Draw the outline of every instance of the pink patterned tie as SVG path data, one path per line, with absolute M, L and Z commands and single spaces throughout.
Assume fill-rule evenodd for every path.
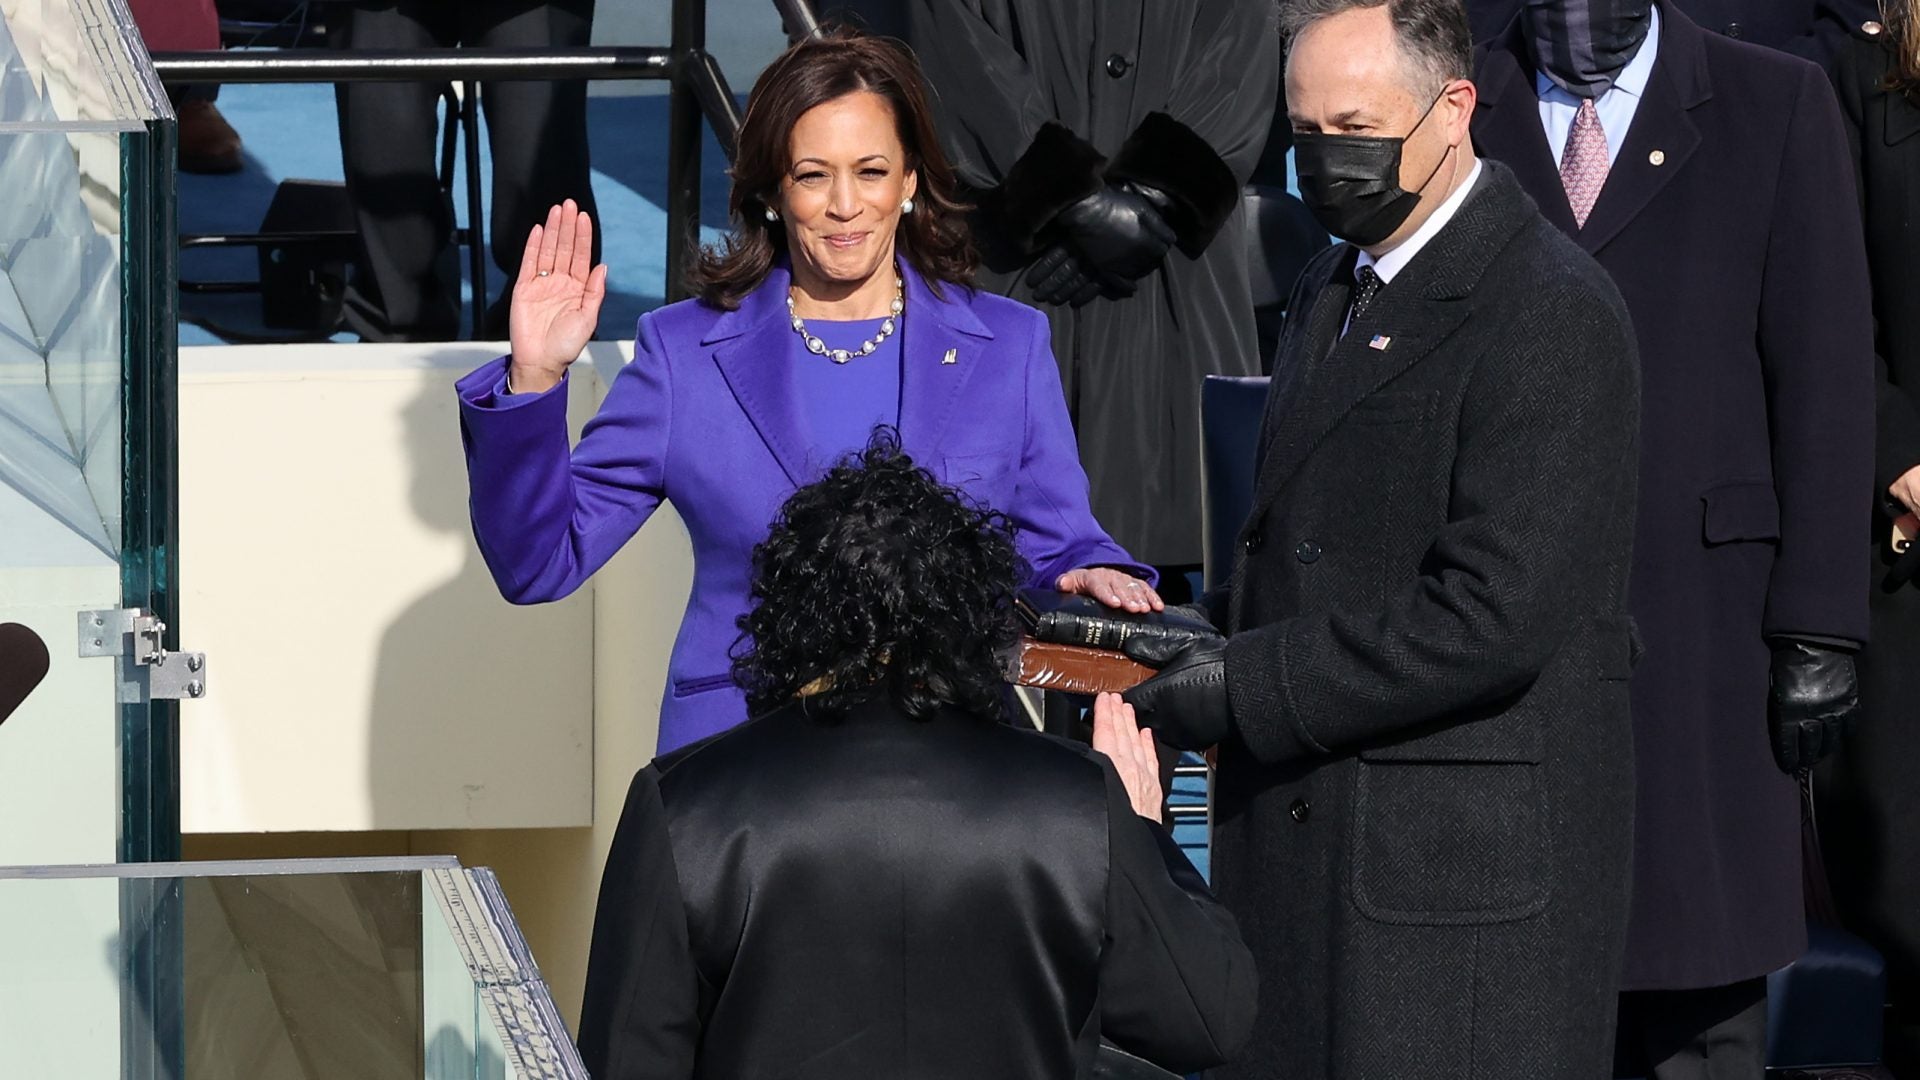
M 1583 100 L 1573 122 L 1562 158 L 1560 174 L 1577 227 L 1584 227 L 1605 183 L 1609 169 L 1608 148 L 1593 99 Z

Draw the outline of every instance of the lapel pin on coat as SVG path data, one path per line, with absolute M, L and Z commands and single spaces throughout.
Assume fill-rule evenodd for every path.
M 941 362 L 944 365 L 953 365 L 957 363 L 957 349 L 953 348 L 949 348 L 945 352 Z
M 1370 340 L 1368 344 L 1369 348 L 1378 351 L 1384 351 L 1388 349 L 1392 340 L 1391 336 L 1381 335 L 1374 335 Z

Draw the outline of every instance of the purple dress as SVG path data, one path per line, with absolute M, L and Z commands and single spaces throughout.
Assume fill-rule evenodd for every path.
M 899 333 L 891 334 L 872 354 L 839 364 L 809 351 L 799 334 L 793 334 L 786 359 L 810 433 L 809 463 L 815 472 L 823 472 L 842 456 L 865 446 L 876 424 L 898 425 L 902 358 Z M 830 348 L 856 349 L 878 332 L 884 319 L 849 321 L 807 320 L 808 329 Z
M 650 312 L 638 322 L 635 360 L 621 371 L 577 447 L 569 452 L 564 384 L 543 394 L 504 395 L 505 357 L 487 363 L 458 382 L 475 538 L 500 590 L 513 603 L 537 603 L 567 596 L 632 537 L 663 499 L 672 500 L 692 539 L 695 580 L 669 664 L 670 689 L 662 704 L 659 749 L 663 753 L 744 721 L 744 694 L 731 682 L 729 653 L 747 606 L 751 551 L 787 497 L 833 458 L 814 443 L 818 413 L 793 362 L 794 334 L 785 307 L 789 275 L 778 267 L 733 313 L 688 300 Z M 948 286 L 942 299 L 916 274 L 905 269 L 906 306 L 898 333 L 898 424 L 906 453 L 943 479 L 1012 518 L 1035 584 L 1049 584 L 1068 569 L 1113 565 L 1153 581 L 1094 521 L 1044 317 L 1033 309 L 991 294 Z

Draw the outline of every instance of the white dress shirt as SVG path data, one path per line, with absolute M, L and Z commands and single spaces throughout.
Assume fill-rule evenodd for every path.
M 1363 249 L 1358 254 L 1355 269 L 1356 275 L 1359 268 L 1371 266 L 1380 278 L 1384 287 L 1441 231 L 1463 205 L 1482 173 L 1482 164 L 1477 158 L 1474 165 L 1466 178 L 1416 231 L 1401 243 L 1377 258 Z M 1351 307 L 1342 329 L 1342 337 L 1351 321 Z
M 1611 88 L 1595 99 L 1595 106 L 1607 146 L 1610 165 L 1616 162 L 1647 84 L 1657 56 L 1661 24 L 1659 10 L 1656 5 L 1651 11 L 1651 20 L 1647 35 L 1634 56 L 1616 78 Z M 1553 83 L 1545 74 L 1536 72 L 1536 89 L 1539 99 L 1539 111 L 1556 165 L 1561 163 L 1575 117 L 1583 100 Z
M 1384 284 L 1388 284 L 1445 226 L 1462 206 L 1482 173 L 1482 164 L 1477 158 L 1474 165 L 1466 178 L 1416 231 L 1401 243 L 1377 258 L 1364 250 L 1359 253 L 1355 268 L 1371 266 Z

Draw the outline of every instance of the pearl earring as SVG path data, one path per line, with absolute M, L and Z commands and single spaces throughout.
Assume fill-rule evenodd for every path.
M 765 219 L 769 222 L 776 222 L 780 219 L 777 211 L 770 207 L 766 207 L 764 211 Z
M 912 199 L 908 198 L 902 202 L 901 210 L 903 214 L 910 214 L 914 211 L 915 205 Z

